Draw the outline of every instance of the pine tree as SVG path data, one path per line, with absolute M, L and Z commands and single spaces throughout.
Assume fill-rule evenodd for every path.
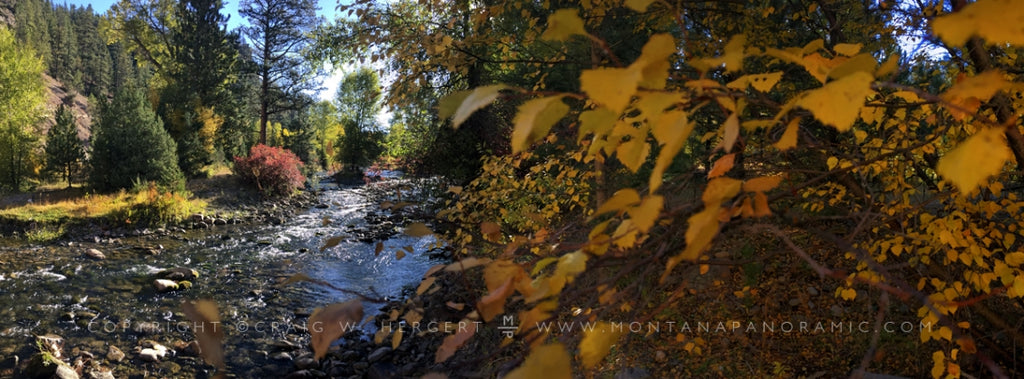
M 112 103 L 102 109 L 99 124 L 94 136 L 92 161 L 91 186 L 100 191 L 109 191 L 131 187 L 134 181 L 153 181 L 160 185 L 181 189 L 184 178 L 177 164 L 176 145 L 163 127 L 163 122 L 158 118 L 141 92 L 130 87 L 116 92 Z
M 85 157 L 83 145 L 79 139 L 73 113 L 62 103 L 56 113 L 55 119 L 56 123 L 48 132 L 45 150 L 48 170 L 61 176 L 68 184 L 69 189 L 72 185 L 72 178 L 79 168 L 81 162 Z
M 77 36 L 81 62 L 80 73 L 82 92 L 87 95 L 104 96 L 110 91 L 112 76 L 112 64 L 111 55 L 104 40 L 99 33 L 99 17 L 94 12 L 91 6 L 73 8 L 72 19 Z

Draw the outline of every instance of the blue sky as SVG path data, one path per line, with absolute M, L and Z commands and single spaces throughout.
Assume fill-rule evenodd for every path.
M 74 5 L 84 7 L 91 4 L 94 11 L 98 14 L 105 14 L 108 9 L 119 0 L 54 0 L 54 4 L 61 4 Z M 317 95 L 321 99 L 328 100 L 333 98 L 343 74 L 340 70 L 333 70 L 336 72 L 329 72 L 330 76 L 324 79 L 322 86 L 325 88 Z M 228 24 L 228 29 L 234 29 L 244 24 L 247 24 L 242 16 L 238 14 L 238 6 L 241 0 L 223 0 L 225 12 L 230 16 Z M 318 15 L 322 16 L 329 21 L 333 21 L 335 17 L 335 10 L 339 0 L 317 0 L 320 8 Z

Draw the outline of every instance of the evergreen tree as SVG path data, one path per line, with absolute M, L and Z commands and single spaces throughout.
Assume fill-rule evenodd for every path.
M 78 45 L 78 37 L 72 24 L 70 11 L 65 6 L 54 7 L 54 17 L 50 26 L 50 30 L 52 58 L 49 62 L 49 71 L 52 76 L 62 82 L 68 89 L 80 90 L 81 73 L 81 62 Z
M 15 3 L 14 11 L 16 22 L 16 35 L 19 41 L 23 41 L 29 45 L 44 62 L 49 61 L 51 53 L 49 27 L 52 14 L 51 3 L 47 0 L 20 0 Z
M 83 94 L 97 96 L 105 96 L 110 89 L 111 85 L 113 65 L 110 52 L 98 29 L 99 18 L 94 12 L 91 6 L 72 8 L 72 20 L 77 37 L 81 64 L 79 72 Z
M 152 181 L 164 186 L 169 186 L 180 190 L 184 178 L 177 164 L 176 145 L 163 127 L 163 122 L 158 118 L 141 92 L 130 87 L 118 91 L 115 95 L 113 102 L 103 108 L 93 142 L 91 185 L 99 191 L 109 191 L 131 187 L 134 181 Z
M 42 81 L 43 63 L 30 46 L 18 43 L 13 33 L 0 25 L 0 186 L 15 191 L 21 191 L 23 184 L 23 178 L 35 169 L 39 134 L 36 128 L 43 115 L 44 95 L 45 87 Z
M 267 140 L 267 126 L 270 116 L 290 110 L 301 109 L 308 105 L 308 97 L 301 96 L 303 92 L 315 89 L 320 85 L 313 80 L 314 70 L 300 54 L 310 42 L 309 34 L 319 21 L 315 14 L 317 8 L 314 0 L 243 0 L 239 9 L 241 14 L 249 20 L 250 26 L 243 29 L 243 33 L 254 47 L 253 55 L 257 68 L 256 72 L 260 79 L 259 95 L 260 103 L 260 121 L 259 142 L 265 144 Z
M 74 114 L 62 103 L 55 114 L 55 124 L 48 133 L 45 150 L 48 170 L 61 176 L 68 184 L 69 189 L 72 184 L 72 178 L 78 170 L 81 162 L 85 157 L 84 148 L 78 135 Z

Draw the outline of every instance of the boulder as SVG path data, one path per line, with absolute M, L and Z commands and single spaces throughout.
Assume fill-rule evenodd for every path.
M 172 280 L 164 279 L 156 279 L 153 284 L 157 291 L 162 292 L 167 292 L 176 290 L 180 288 L 178 283 Z
M 175 268 L 167 269 L 161 271 L 156 274 L 157 277 L 163 279 L 167 279 L 179 281 L 182 280 L 192 280 L 198 278 L 199 274 L 197 270 L 188 268 L 180 267 Z

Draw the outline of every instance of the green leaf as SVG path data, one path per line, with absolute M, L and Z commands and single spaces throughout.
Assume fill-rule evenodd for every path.
M 530 100 L 520 106 L 514 120 L 514 128 L 511 143 L 514 154 L 526 150 L 530 145 L 546 136 L 553 125 L 563 118 L 570 108 L 561 100 L 563 95 L 554 96 Z

